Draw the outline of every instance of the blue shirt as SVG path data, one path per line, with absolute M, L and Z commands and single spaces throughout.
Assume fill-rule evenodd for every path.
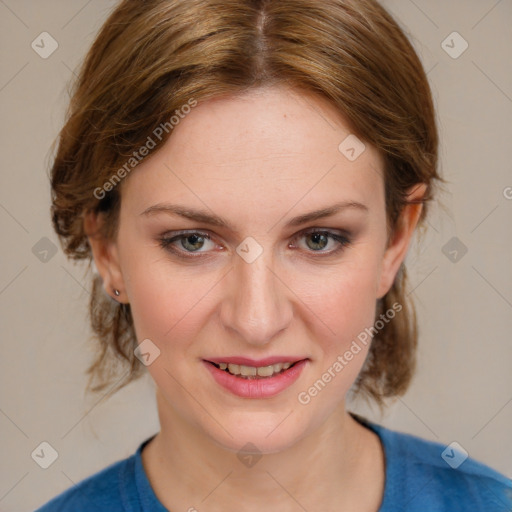
M 394 431 L 373 423 L 359 416 L 352 416 L 378 435 L 384 448 L 386 467 L 384 497 L 378 512 L 512 512 L 512 481 L 489 467 L 470 458 L 464 458 L 461 453 L 449 447 L 410 435 Z M 61 494 L 35 512 L 168 512 L 155 495 L 143 468 L 141 454 L 144 446 L 153 438 L 149 438 L 140 445 L 135 454 L 111 465 Z

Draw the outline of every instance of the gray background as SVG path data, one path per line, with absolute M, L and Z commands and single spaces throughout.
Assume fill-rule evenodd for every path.
M 45 248 L 59 245 L 50 225 L 48 171 L 51 145 L 61 125 L 67 101 L 66 85 L 114 3 L 106 0 L 0 0 L 1 75 L 0 88 L 2 159 L 0 203 L 0 222 L 3 246 L 0 273 L 1 351 L 0 442 L 2 457 L 0 480 L 0 511 L 30 511 L 54 495 L 110 463 L 132 454 L 140 442 L 158 430 L 153 384 L 148 377 L 129 386 L 108 401 L 84 396 L 85 369 L 91 356 L 86 318 L 89 284 L 85 277 L 85 266 L 68 263 L 60 250 L 44 254 Z M 382 416 L 360 404 L 355 410 L 389 427 L 446 444 L 456 441 L 472 456 L 512 477 L 512 370 L 512 263 L 512 126 L 512 3 L 508 0 L 387 0 L 383 2 L 411 37 L 429 75 L 437 105 L 441 135 L 441 172 L 449 182 L 448 192 L 439 198 L 443 207 L 435 206 L 429 218 L 429 227 L 420 244 L 413 244 L 407 257 L 420 323 L 420 365 L 411 389 Z M 57 460 L 45 471 L 30 456 L 43 440 L 51 444 L 59 454 Z M 43 30 L 51 34 L 60 46 L 44 60 L 30 46 Z M 470 47 L 457 58 L 449 57 L 441 44 L 454 30 L 461 34 Z M 450 241 L 454 236 L 468 249 L 465 255 Z M 461 49 L 460 41 L 447 39 L 455 52 Z

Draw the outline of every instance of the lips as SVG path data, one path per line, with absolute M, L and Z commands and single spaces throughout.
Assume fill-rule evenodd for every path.
M 281 363 L 295 363 L 307 359 L 307 357 L 287 356 L 272 356 L 257 360 L 239 356 L 235 356 L 231 357 L 209 358 L 203 360 L 213 363 L 217 365 L 221 363 L 234 364 L 255 367 L 263 367 Z
M 215 381 L 224 389 L 239 397 L 255 399 L 269 398 L 279 394 L 292 385 L 300 376 L 305 367 L 309 362 L 308 358 L 300 358 L 293 356 L 274 356 L 258 360 L 242 357 L 235 356 L 223 358 L 211 358 L 203 360 L 203 364 Z M 275 374 L 275 366 L 272 370 L 273 365 L 277 366 L 279 371 Z

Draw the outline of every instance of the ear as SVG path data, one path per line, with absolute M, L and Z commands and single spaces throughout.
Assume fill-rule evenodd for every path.
M 107 294 L 118 302 L 127 304 L 128 303 L 122 274 L 119 263 L 117 246 L 115 241 L 105 238 L 100 229 L 103 219 L 101 215 L 89 210 L 84 216 L 84 229 L 88 239 L 89 244 L 92 250 L 94 261 L 103 282 L 103 286 Z M 114 290 L 119 290 L 119 295 L 115 294 Z
M 413 234 L 418 222 L 422 209 L 423 204 L 406 204 L 401 213 L 397 221 L 395 229 L 391 235 L 383 257 L 381 271 L 377 285 L 377 298 L 380 299 L 389 291 L 392 286 L 401 264 L 405 258 Z M 424 197 L 427 187 L 423 182 L 408 189 L 407 202 L 413 202 L 419 201 Z

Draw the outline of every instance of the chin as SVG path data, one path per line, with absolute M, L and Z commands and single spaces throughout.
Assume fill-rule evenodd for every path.
M 207 425 L 206 434 L 220 447 L 238 454 L 243 449 L 260 454 L 268 454 L 282 452 L 292 447 L 304 437 L 315 426 L 308 424 L 306 418 L 298 418 L 298 411 L 289 409 L 277 415 L 269 412 L 256 412 L 252 411 L 231 413 L 230 420 L 222 424 L 227 431 L 215 424 Z M 248 443 L 254 447 L 247 447 Z

